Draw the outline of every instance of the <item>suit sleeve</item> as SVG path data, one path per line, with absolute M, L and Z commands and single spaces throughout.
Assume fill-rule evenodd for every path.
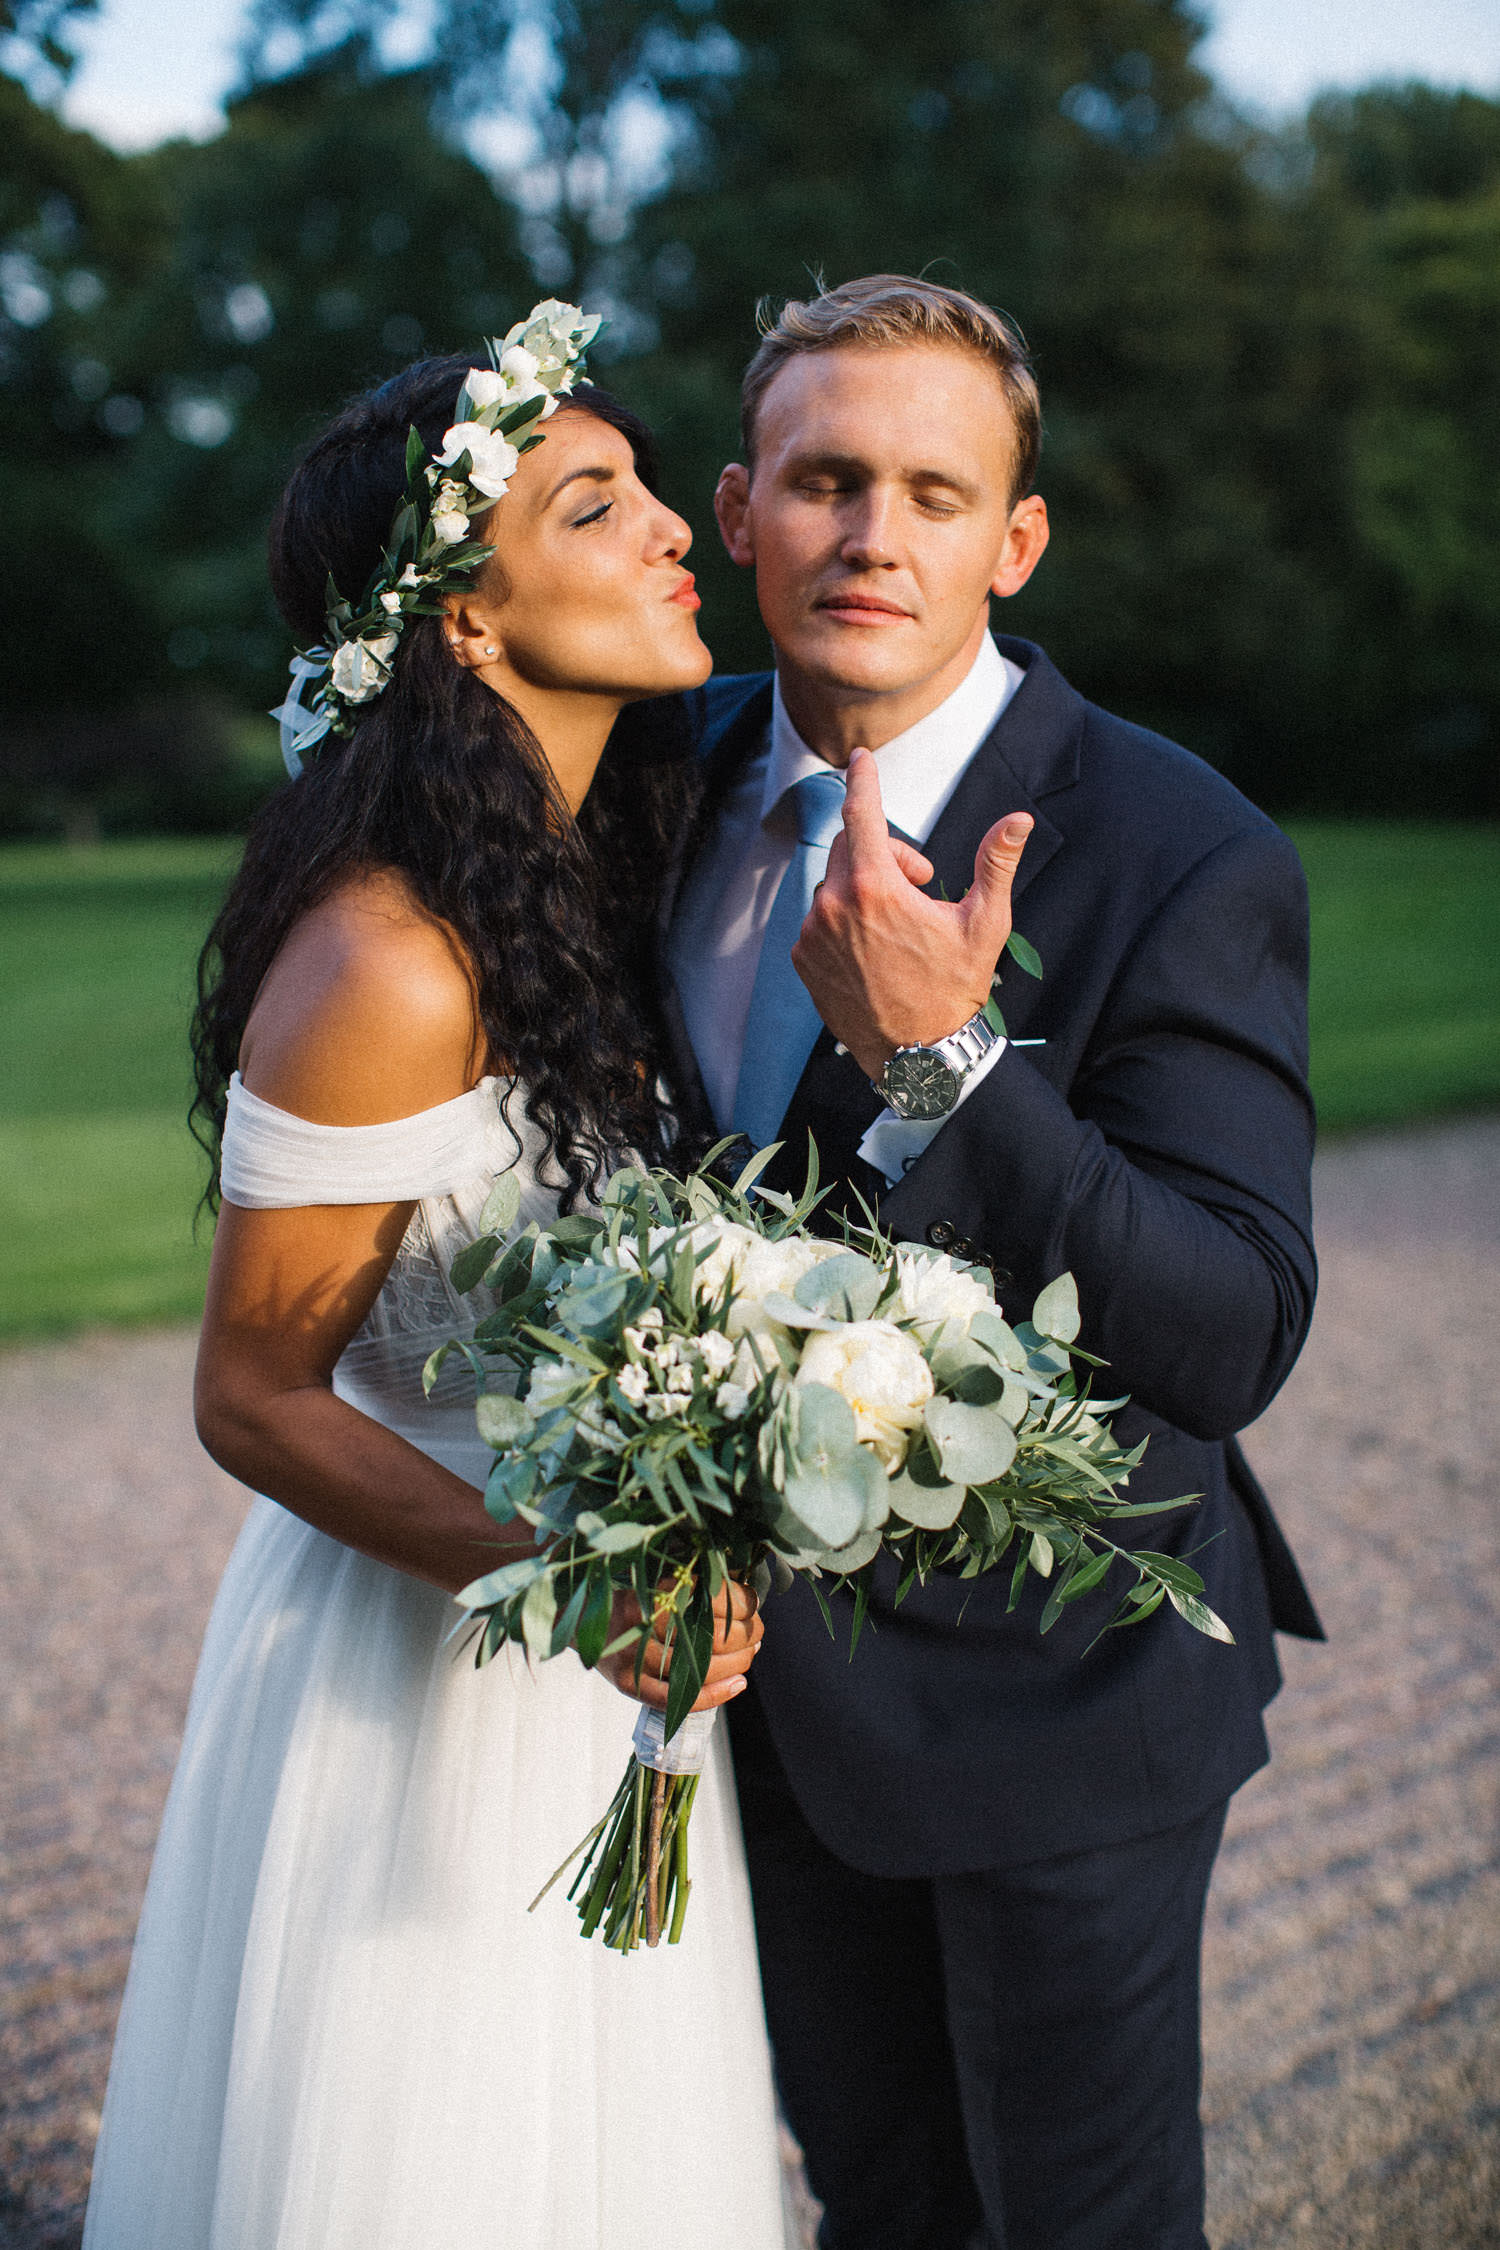
M 1306 1083 L 1306 894 L 1299 861 L 1286 839 L 1269 826 L 1230 837 L 1194 865 L 1140 927 L 1114 975 L 1072 1085 L 1062 1093 L 1022 1051 L 1011 1049 L 882 1205 L 882 1221 L 907 1240 L 967 1240 L 1009 1278 L 999 1289 L 1006 1310 L 1021 1317 L 1044 1282 L 1069 1269 L 1079 1284 L 1086 1345 L 1110 1363 L 1105 1385 L 1129 1391 L 1138 1404 L 1198 1438 L 1225 1438 L 1261 1414 L 1293 1365 L 1310 1321 L 1316 1282 L 1308 1198 L 1313 1119 Z

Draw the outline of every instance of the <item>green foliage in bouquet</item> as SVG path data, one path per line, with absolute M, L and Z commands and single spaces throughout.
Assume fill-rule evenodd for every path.
M 873 1222 L 821 1240 L 806 1230 L 819 1196 L 814 1150 L 804 1191 L 795 1200 L 754 1185 L 773 1151 L 762 1151 L 727 1185 L 711 1172 L 727 1141 L 687 1177 L 626 1167 L 607 1183 L 600 1210 L 505 1238 L 517 1215 L 516 1183 L 502 1176 L 484 1209 L 482 1235 L 453 1262 L 454 1285 L 493 1293 L 471 1340 L 446 1342 L 427 1364 L 428 1388 L 450 1354 L 467 1356 L 479 1383 L 478 1428 L 496 1455 L 484 1498 L 497 1524 L 530 1526 L 536 1549 L 480 1577 L 458 1596 L 474 1620 L 476 1662 L 513 1640 L 539 1660 L 573 1648 L 587 1667 L 635 1641 L 639 1667 L 655 1621 L 672 1654 L 664 1733 L 670 1743 L 701 1690 L 713 1652 L 714 1600 L 732 1579 L 766 1592 L 804 1572 L 827 1611 L 820 1578 L 852 1587 L 857 1642 L 880 1555 L 898 1560 L 897 1600 L 939 1568 L 971 1578 L 1010 1560 L 1012 1609 L 1030 1571 L 1051 1582 L 1040 1630 L 1120 1566 L 1132 1579 L 1101 1631 L 1139 1624 L 1166 1600 L 1196 1630 L 1229 1641 L 1192 1567 L 1174 1556 L 1118 1545 L 1110 1526 L 1180 1503 L 1131 1503 L 1121 1492 L 1145 1447 L 1119 1448 L 1106 1419 L 1124 1400 L 1093 1401 L 1073 1278 L 1054 1279 L 1019 1325 L 1001 1317 L 987 1273 L 920 1246 L 894 1243 Z M 693 1776 L 658 1774 L 647 1808 L 645 1767 L 636 1767 L 590 1839 L 580 1876 L 583 1928 L 625 1948 L 680 1925 L 686 1898 L 686 1816 Z M 629 1591 L 646 1622 L 611 1640 L 615 1596 Z M 495 1362 L 516 1389 L 489 1388 Z

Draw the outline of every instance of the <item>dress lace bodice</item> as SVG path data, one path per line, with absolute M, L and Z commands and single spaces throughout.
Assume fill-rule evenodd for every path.
M 369 1313 L 338 1362 L 333 1383 L 338 1394 L 460 1473 L 481 1483 L 489 1460 L 473 1429 L 473 1379 L 459 1358 L 448 1361 L 429 1401 L 422 1392 L 421 1369 L 437 1342 L 470 1329 L 486 1309 L 478 1292 L 463 1297 L 453 1289 L 448 1272 L 456 1253 L 475 1236 L 486 1195 L 500 1171 L 515 1170 L 522 1193 L 517 1228 L 553 1221 L 558 1194 L 539 1177 L 543 1136 L 526 1116 L 518 1083 L 493 1075 L 456 1099 L 400 1120 L 351 1127 L 320 1124 L 279 1109 L 245 1088 L 237 1072 L 230 1082 L 221 1164 L 223 1198 L 236 1206 L 255 1209 L 413 1201 L 416 1205 L 388 1275 Z

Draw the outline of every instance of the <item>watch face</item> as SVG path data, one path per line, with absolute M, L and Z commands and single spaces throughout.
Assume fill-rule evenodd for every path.
M 959 1074 L 935 1051 L 920 1048 L 898 1052 L 887 1064 L 881 1083 L 889 1106 L 905 1119 L 924 1121 L 945 1116 L 955 1103 L 960 1083 Z

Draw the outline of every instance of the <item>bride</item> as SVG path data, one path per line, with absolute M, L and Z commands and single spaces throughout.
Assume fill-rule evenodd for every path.
M 741 2250 L 781 2250 L 784 2239 L 771 2086 L 736 1808 L 722 1739 L 694 1809 L 695 1908 L 682 1946 L 622 1958 L 586 1941 L 558 1892 L 528 1916 L 527 1902 L 612 1796 L 630 1735 L 627 1706 L 573 1657 L 472 1669 L 451 1640 L 453 1597 L 526 1529 L 496 1530 L 479 1495 L 489 1463 L 462 1379 L 424 1399 L 419 1372 L 433 1343 L 478 1316 L 446 1279 L 497 1172 L 515 1170 L 523 1224 L 584 1203 L 625 1151 L 666 1155 L 673 1127 L 658 1095 L 666 1045 L 650 994 L 656 902 L 683 813 L 684 771 L 621 710 L 707 676 L 683 522 L 654 495 L 648 433 L 601 392 L 569 389 L 576 348 L 547 360 L 544 317 L 520 379 L 550 391 L 520 458 L 467 414 L 502 380 L 459 359 L 424 361 L 342 412 L 292 477 L 271 530 L 274 591 L 297 637 L 338 643 L 313 725 L 295 698 L 284 713 L 314 760 L 261 814 L 205 956 L 196 1029 L 199 1099 L 223 1188 L 196 1383 L 198 1428 L 211 1454 L 257 1492 L 209 1626 L 124 1999 L 84 2239 L 93 2250 L 701 2250 L 726 2230 Z M 741 1613 L 723 1621 L 703 1704 L 741 1690 L 761 1623 Z M 331 591 L 366 587 L 391 628 L 363 629 Z M 466 475 L 484 497 L 471 548 L 459 508 Z M 656 1649 L 641 1694 L 663 1701 Z

